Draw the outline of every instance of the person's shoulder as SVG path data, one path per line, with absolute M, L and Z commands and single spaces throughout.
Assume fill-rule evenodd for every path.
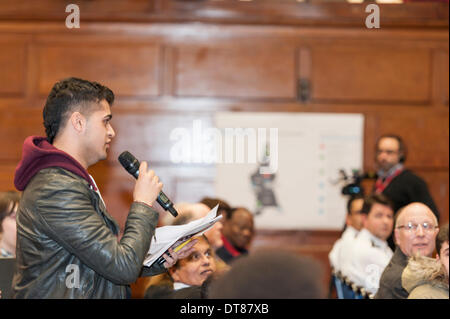
M 400 177 L 405 181 L 413 182 L 417 182 L 424 183 L 424 180 L 419 176 L 412 171 L 408 169 L 406 169 L 398 176 Z
M 89 185 L 89 183 L 79 176 L 63 168 L 59 167 L 48 167 L 50 168 L 45 168 L 38 172 L 33 178 L 30 182 L 30 184 L 36 184 L 40 185 L 44 187 L 47 186 L 51 187 L 52 186 L 56 186 L 61 187 L 67 185 Z
M 202 287 L 200 286 L 190 286 L 192 287 L 188 287 L 173 291 L 172 295 L 171 293 L 171 298 L 174 299 L 202 299 Z
M 23 195 L 26 198 L 30 198 L 34 197 L 38 199 L 43 198 L 47 198 L 47 195 L 52 194 L 65 192 L 65 191 L 82 193 L 84 194 L 89 192 L 89 183 L 81 177 L 71 172 L 59 167 L 49 167 L 41 170 L 31 179 L 26 188 Z

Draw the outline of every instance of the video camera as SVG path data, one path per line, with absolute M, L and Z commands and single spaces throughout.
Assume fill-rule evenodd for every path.
M 356 169 L 352 170 L 352 175 L 348 176 L 342 168 L 339 172 L 341 176 L 340 180 L 344 180 L 345 184 L 342 189 L 342 195 L 348 195 L 352 196 L 357 195 L 365 195 L 365 190 L 361 184 L 364 179 L 376 179 L 376 174 L 371 172 L 367 173 L 360 173 L 360 171 Z

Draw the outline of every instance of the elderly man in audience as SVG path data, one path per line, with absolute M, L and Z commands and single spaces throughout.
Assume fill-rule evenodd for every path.
M 414 257 L 410 258 L 409 262 L 402 274 L 402 285 L 409 293 L 408 299 L 449 299 L 449 227 L 447 223 L 445 226 L 441 228 L 436 238 L 436 245 L 437 255 L 435 259 L 422 256 Z
M 380 194 L 375 194 L 366 198 L 361 212 L 363 219 L 363 227 L 354 241 L 354 243 L 348 250 L 342 251 L 341 255 L 342 273 L 349 278 L 352 283 L 359 287 L 363 288 L 370 293 L 375 294 L 378 288 L 379 280 L 382 272 L 388 263 L 393 254 L 386 241 L 392 232 L 393 224 L 393 207 L 391 202 L 384 196 Z
M 435 247 L 435 241 L 438 230 L 438 222 L 436 217 L 428 206 L 422 203 L 415 202 L 403 207 L 397 214 L 395 226 L 395 234 L 396 248 L 393 256 L 388 265 L 385 269 L 380 280 L 380 287 L 375 297 L 378 299 L 406 299 L 409 294 L 402 286 L 401 277 L 404 270 L 408 263 L 408 257 L 419 256 L 431 257 Z

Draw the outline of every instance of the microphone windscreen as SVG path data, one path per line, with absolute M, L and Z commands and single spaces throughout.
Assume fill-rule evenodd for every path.
M 126 151 L 125 151 L 120 154 L 118 159 L 122 166 L 132 175 L 136 178 L 138 177 L 140 164 L 136 157 L 131 154 L 130 152 Z

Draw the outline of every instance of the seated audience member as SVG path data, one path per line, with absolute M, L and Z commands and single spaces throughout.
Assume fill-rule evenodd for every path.
M 346 227 L 340 239 L 337 240 L 329 254 L 329 258 L 330 264 L 333 269 L 335 273 L 340 272 L 341 268 L 338 263 L 339 253 L 340 248 L 343 246 L 352 244 L 363 225 L 362 224 L 361 210 L 362 210 L 364 199 L 362 195 L 355 196 L 351 196 L 347 203 Z
M 375 298 L 378 299 L 406 299 L 409 295 L 402 285 L 401 276 L 408 263 L 408 257 L 419 256 L 431 257 L 435 247 L 435 239 L 438 232 L 437 226 L 438 224 L 436 217 L 428 206 L 418 202 L 412 203 L 400 209 L 396 216 L 395 229 L 394 235 L 395 235 L 396 248 L 393 256 L 388 265 L 383 272 L 380 281 L 380 286 Z
M 0 194 L 0 258 L 8 258 L 15 257 L 16 253 L 16 235 L 17 231 L 16 220 L 16 214 L 20 198 L 20 193 L 13 191 L 9 191 Z
M 375 194 L 365 198 L 361 214 L 363 223 L 363 227 L 357 236 L 347 255 L 342 257 L 342 273 L 349 278 L 349 280 L 357 286 L 363 288 L 370 293 L 374 294 L 377 290 L 381 274 L 391 258 L 393 254 L 387 243 L 387 239 L 391 234 L 393 226 L 393 210 L 391 202 L 384 196 L 380 194 Z
M 239 207 L 231 210 L 223 219 L 223 227 L 222 234 L 223 246 L 216 251 L 217 255 L 224 261 L 229 264 L 236 258 L 242 255 L 246 255 L 252 239 L 254 235 L 254 222 L 252 213 L 245 208 Z
M 210 208 L 206 205 L 202 203 L 191 203 L 184 202 L 175 204 L 175 208 L 179 214 L 174 220 L 173 215 L 167 214 L 167 218 L 163 219 L 163 225 L 182 225 L 204 217 L 210 212 Z M 145 291 L 151 286 L 156 287 L 151 290 L 152 296 L 154 298 L 164 297 L 164 293 L 166 293 L 168 289 L 163 289 L 169 281 L 169 286 L 168 291 L 171 292 L 172 281 L 167 279 L 169 278 L 165 273 L 150 277 L 145 277 L 145 279 L 141 279 Z M 214 252 L 223 245 L 222 236 L 222 228 L 223 226 L 221 221 L 215 223 L 213 227 L 204 233 L 205 236 L 208 240 Z M 227 271 L 229 267 L 221 258 L 214 254 L 215 264 L 218 271 Z
M 187 258 L 180 260 L 168 270 L 168 275 L 158 284 L 149 286 L 144 297 L 151 299 L 200 299 L 205 298 L 203 285 L 208 278 L 216 271 L 216 267 L 212 248 L 205 236 L 195 237 L 199 240 L 194 246 L 193 251 Z
M 411 257 L 406 268 L 405 269 L 402 274 L 402 285 L 409 294 L 408 299 L 449 299 L 449 227 L 447 223 L 439 232 L 436 238 L 436 246 L 437 254 L 436 259 L 421 256 L 415 257 Z
M 221 276 L 217 277 L 210 285 L 209 290 L 209 298 L 214 299 L 317 299 L 325 297 L 322 284 L 323 280 L 323 271 L 320 264 L 310 258 L 293 254 L 289 252 L 276 250 L 268 250 L 264 251 L 259 251 L 240 258 L 233 262 L 233 265 L 229 271 Z

